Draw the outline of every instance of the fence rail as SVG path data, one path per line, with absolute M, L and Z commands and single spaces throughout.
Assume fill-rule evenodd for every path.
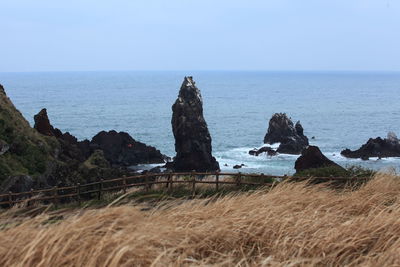
M 327 182 L 332 181 L 345 182 L 349 181 L 362 182 L 369 180 L 371 178 L 341 177 L 307 177 L 279 176 L 259 174 L 232 173 L 216 172 L 212 173 L 202 172 L 187 172 L 183 173 L 150 173 L 143 175 L 132 176 L 106 180 L 102 180 L 95 182 L 84 184 L 78 184 L 74 186 L 55 187 L 16 193 L 10 191 L 6 194 L 0 194 L 0 205 L 10 207 L 14 204 L 25 202 L 41 202 L 45 201 L 56 204 L 63 199 L 69 199 L 73 198 L 80 203 L 83 196 L 97 194 L 97 198 L 101 199 L 102 193 L 121 190 L 125 193 L 128 188 L 137 187 L 143 187 L 147 191 L 154 185 L 165 184 L 167 189 L 172 189 L 173 184 L 187 184 L 192 186 L 192 194 L 195 195 L 196 189 L 196 184 L 215 184 L 215 189 L 218 191 L 221 185 L 235 185 L 239 188 L 243 186 L 273 186 L 273 183 L 266 179 L 277 179 L 281 181 L 285 180 L 296 181 L 310 180 Z M 245 181 L 249 178 L 260 178 L 262 182 Z M 214 177 L 214 180 L 204 180 L 205 177 Z M 228 180 L 220 179 L 223 177 L 234 178 L 233 180 Z M 109 186 L 105 186 L 110 183 L 115 183 Z M 183 177 L 188 179 L 178 180 Z

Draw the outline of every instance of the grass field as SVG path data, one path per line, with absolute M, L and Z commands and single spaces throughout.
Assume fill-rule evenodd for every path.
M 2 223 L 0 234 L 0 266 L 174 266 L 178 265 L 263 266 L 400 266 L 400 178 L 390 174 L 377 174 L 373 180 L 359 189 L 334 190 L 320 185 L 307 186 L 303 183 L 282 183 L 274 188 L 214 198 L 187 200 L 169 200 L 154 208 L 143 208 L 143 204 L 105 207 L 98 209 L 75 209 L 64 213 L 62 219 L 47 213 L 22 220 L 15 210 L 3 212 L 0 216 Z

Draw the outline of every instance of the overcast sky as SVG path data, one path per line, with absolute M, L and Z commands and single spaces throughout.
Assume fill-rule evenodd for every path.
M 400 0 L 169 0 L 0 0 L 0 72 L 17 71 L 131 70 L 341 70 L 387 70 L 400 71 Z

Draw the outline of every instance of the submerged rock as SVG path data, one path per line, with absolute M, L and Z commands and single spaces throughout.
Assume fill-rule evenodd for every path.
M 295 165 L 296 172 L 299 172 L 310 169 L 314 169 L 326 167 L 334 167 L 339 169 L 345 171 L 341 166 L 330 160 L 324 155 L 323 154 L 317 146 L 308 146 L 308 148 L 304 149 L 301 156 L 296 160 Z
M 357 150 L 351 151 L 350 149 L 346 149 L 341 152 L 341 156 L 342 155 L 348 158 L 360 158 L 367 161 L 371 157 L 376 157 L 380 158 L 389 157 L 400 157 L 400 142 L 395 133 L 389 132 L 387 138 L 383 139 L 380 137 L 374 138 L 376 139 L 370 138 L 367 143 L 363 145 Z
M 196 87 L 192 77 L 185 77 L 179 92 L 179 95 L 172 107 L 173 114 L 171 123 L 175 140 L 175 146 L 176 156 L 173 165 L 173 169 L 176 171 L 215 171 L 219 169 L 219 165 L 215 158 L 212 155 L 211 137 L 205 120 L 203 114 L 203 107 L 202 98 L 199 89 Z
M 267 133 L 264 138 L 264 143 L 268 144 L 281 143 L 277 150 L 278 153 L 293 154 L 300 154 L 304 148 L 305 148 L 309 145 L 308 138 L 304 135 L 304 131 L 302 126 L 299 121 L 294 125 L 291 119 L 287 117 L 286 113 L 275 113 L 269 121 L 269 125 Z
M 234 164 L 233 169 L 239 169 L 246 166 L 245 164 L 239 164 L 241 165 L 238 164 L 236 165 L 235 166 Z
M 99 149 L 103 151 L 105 157 L 112 165 L 123 166 L 128 166 L 140 164 L 164 163 L 168 157 L 160 153 L 160 151 L 153 147 L 137 141 L 132 138 L 128 133 L 122 132 L 117 132 L 113 130 L 108 132 L 103 131 L 94 136 L 90 143 L 90 147 L 94 150 Z

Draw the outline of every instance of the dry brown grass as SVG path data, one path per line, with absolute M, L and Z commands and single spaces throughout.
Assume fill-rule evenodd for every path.
M 83 211 L 54 224 L 44 224 L 49 215 L 42 215 L 25 221 L 19 225 L 0 231 L 0 266 L 125 266 L 225 265 L 304 266 L 314 265 L 321 266 L 400 266 L 400 179 L 392 175 L 380 175 L 359 190 L 335 191 L 319 186 L 306 186 L 302 184 L 282 184 L 272 190 L 226 197 L 216 200 L 195 200 L 145 212 L 138 207 L 130 205 Z

